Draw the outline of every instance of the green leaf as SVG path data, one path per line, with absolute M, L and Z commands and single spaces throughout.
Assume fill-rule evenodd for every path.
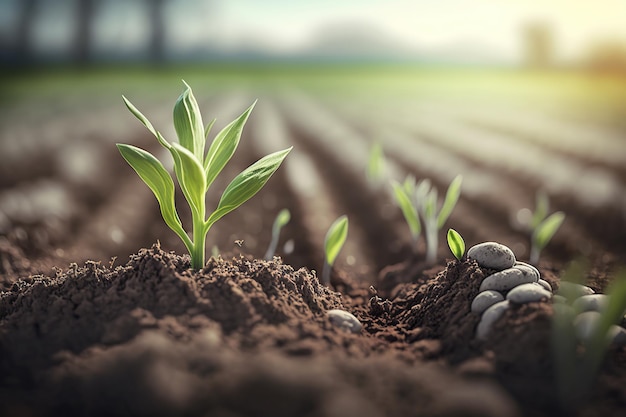
M 416 184 L 416 180 L 414 176 L 412 175 L 407 175 L 402 185 L 403 189 L 408 196 L 412 196 L 415 191 Z
M 293 147 L 267 155 L 259 160 L 235 177 L 223 192 L 217 208 L 210 216 L 207 222 L 207 227 L 209 227 L 222 217 L 238 207 L 257 193 L 266 183 L 272 175 L 278 168 L 292 148 Z
M 453 255 L 460 261 L 465 253 L 465 243 L 462 237 L 458 232 L 451 228 L 447 231 L 447 239 L 448 245 Z
M 384 156 L 383 149 L 380 143 L 376 142 L 371 147 L 369 156 L 367 173 L 370 180 L 375 181 L 380 180 L 383 174 L 384 170 Z
M 277 235 L 284 226 L 289 222 L 291 218 L 290 211 L 287 209 L 282 209 L 278 214 L 274 221 L 272 229 L 272 234 Z
M 174 195 L 175 190 L 173 181 L 169 174 L 160 162 L 152 155 L 148 152 L 131 145 L 123 144 L 116 144 L 123 157 L 152 191 L 159 203 L 162 216 L 167 225 L 184 241 L 189 250 L 191 242 L 184 229 L 176 211 Z
M 330 227 L 326 235 L 324 245 L 326 263 L 331 266 L 333 265 L 346 240 L 348 231 L 348 219 L 346 215 L 343 215 L 336 219 Z
M 536 229 L 541 222 L 545 219 L 548 213 L 549 209 L 549 201 L 548 196 L 545 192 L 540 190 L 536 195 L 536 203 L 535 210 L 533 214 L 530 222 L 530 226 L 532 230 Z
M 533 234 L 532 239 L 537 249 L 542 250 L 548 243 L 552 238 L 561 225 L 565 218 L 565 214 L 559 211 L 554 213 L 547 218 L 542 222 L 539 225 L 534 231 Z
M 208 136 L 213 126 L 216 121 L 215 117 L 209 124 L 205 127 L 204 134 L 205 139 L 208 139 Z
M 196 157 L 187 149 L 177 143 L 173 143 L 171 148 L 177 167 L 176 173 L 184 195 L 191 207 L 196 213 L 203 214 L 205 205 L 205 196 L 206 190 L 204 172 L 200 163 Z
M 437 196 L 437 188 L 432 188 L 429 192 L 424 203 L 423 213 L 425 222 L 436 222 Z
M 400 208 L 409 227 L 412 236 L 416 240 L 421 232 L 421 226 L 416 207 L 412 203 L 410 198 L 406 191 L 406 187 L 394 181 L 392 184 L 394 196 L 396 201 Z
M 211 144 L 204 160 L 204 169 L 206 173 L 206 187 L 209 188 L 217 176 L 222 170 L 226 164 L 231 158 L 235 151 L 239 143 L 243 128 L 250 114 L 256 103 L 256 101 L 236 119 L 219 132 Z
M 185 91 L 180 95 L 174 107 L 173 115 L 175 129 L 181 145 L 195 155 L 196 158 L 201 161 L 204 155 L 204 147 L 205 141 L 204 128 L 200 111 L 196 100 L 190 87 L 183 81 L 186 87 Z
M 437 219 L 437 228 L 441 229 L 451 214 L 460 196 L 461 191 L 462 177 L 461 175 L 457 175 L 450 184 L 447 190 L 446 195 L 442 207 Z
M 157 133 L 150 121 L 124 96 L 122 96 L 124 102 L 127 107 L 136 118 L 154 135 L 158 137 Z

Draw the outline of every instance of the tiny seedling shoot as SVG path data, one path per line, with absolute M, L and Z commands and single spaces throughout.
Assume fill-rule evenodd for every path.
M 334 221 L 326 233 L 324 245 L 325 255 L 325 260 L 322 275 L 322 282 L 326 285 L 330 285 L 330 276 L 332 267 L 347 238 L 349 222 L 346 215 L 342 215 Z
M 452 253 L 458 261 L 462 261 L 461 260 L 465 253 L 465 244 L 464 240 L 460 234 L 454 229 L 450 228 L 447 233 L 447 239 L 448 245 Z
M 546 192 L 539 191 L 536 196 L 536 206 L 527 226 L 531 231 L 531 246 L 529 262 L 536 265 L 539 261 L 541 251 L 546 247 L 565 219 L 565 214 L 560 211 L 555 212 L 548 216 L 549 208 L 549 201 Z
M 130 101 L 123 97 L 124 102 L 129 109 L 171 154 L 174 161 L 175 176 L 186 200 L 190 207 L 192 216 L 192 238 L 185 231 L 175 207 L 175 186 L 172 178 L 161 162 L 147 151 L 128 144 L 116 144 L 123 157 L 152 191 L 159 203 L 162 216 L 165 222 L 180 238 L 184 243 L 191 256 L 191 265 L 194 270 L 200 270 L 205 264 L 205 242 L 208 231 L 215 222 L 238 207 L 253 196 L 263 187 L 291 150 L 290 148 L 267 155 L 256 162 L 237 175 L 228 185 L 223 192 L 216 209 L 206 217 L 206 194 L 217 176 L 231 158 L 238 146 L 243 128 L 254 105 L 253 103 L 246 111 L 217 134 L 205 153 L 205 143 L 215 119 L 204 127 L 198 105 L 190 87 L 185 82 L 185 89 L 176 102 L 173 113 L 174 125 L 178 138 L 178 142 L 167 141 L 160 132 L 155 129 L 151 123 Z
M 382 146 L 378 141 L 371 146 L 369 154 L 367 169 L 367 178 L 369 183 L 374 187 L 375 187 L 381 184 L 383 180 L 385 171 L 385 158 Z
M 392 181 L 393 193 L 394 197 L 401 210 L 408 225 L 415 245 L 417 244 L 423 226 L 426 242 L 426 262 L 433 265 L 436 261 L 438 242 L 438 234 L 451 214 L 460 196 L 462 180 L 462 176 L 458 175 L 452 181 L 447 190 L 441 209 L 437 211 L 438 197 L 437 190 L 427 178 L 416 184 L 414 177 L 408 176 L 402 184 Z
M 291 217 L 290 213 L 288 209 L 282 209 L 275 218 L 272 229 L 272 235 L 270 243 L 264 257 L 267 260 L 271 260 L 275 253 L 278 243 L 281 229 L 290 221 Z

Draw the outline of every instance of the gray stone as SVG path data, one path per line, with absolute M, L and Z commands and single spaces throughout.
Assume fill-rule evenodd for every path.
M 566 298 L 560 295 L 556 294 L 552 296 L 552 299 L 553 303 L 560 304 L 566 304 L 567 302 Z
M 537 280 L 538 284 L 542 286 L 543 288 L 552 293 L 552 288 L 549 282 L 546 281 L 542 279 Z
M 556 294 L 562 295 L 566 297 L 571 297 L 576 298 L 585 295 L 595 294 L 595 291 L 589 287 L 579 284 L 566 281 L 559 282 L 559 287 Z
M 617 346 L 626 346 L 626 329 L 620 326 L 616 325 L 612 325 L 609 330 L 609 336 L 611 340 L 611 343 Z
M 608 297 L 604 294 L 591 294 L 587 295 L 584 295 L 576 299 L 572 304 L 573 308 L 577 311 L 581 312 L 590 311 L 594 311 L 601 312 L 605 308 L 608 301 Z
M 496 303 L 504 300 L 504 296 L 500 292 L 491 290 L 487 290 L 479 293 L 472 302 L 471 307 L 471 312 L 477 314 L 482 314 L 485 310 L 491 306 Z
M 536 276 L 525 274 L 518 268 L 510 268 L 495 273 L 485 278 L 480 285 L 479 292 L 487 290 L 506 291 L 510 290 L 518 285 L 535 282 L 537 281 Z
M 519 304 L 541 301 L 551 299 L 552 293 L 548 291 L 539 284 L 537 283 L 527 283 L 515 287 L 508 292 L 506 299 L 514 303 Z
M 532 265 L 525 262 L 520 261 L 516 261 L 514 265 L 513 266 L 514 268 L 518 268 L 525 272 L 529 274 L 534 274 L 537 278 L 537 280 L 540 279 L 540 273 L 538 269 Z
M 346 311 L 338 309 L 327 310 L 327 315 L 331 323 L 337 327 L 349 332 L 354 333 L 358 333 L 362 330 L 362 325 L 358 319 L 353 315 Z
M 504 245 L 494 242 L 485 242 L 471 247 L 467 253 L 468 258 L 476 260 L 481 267 L 499 270 L 510 268 L 514 265 L 516 261 L 515 256 L 511 249 Z
M 588 311 L 577 315 L 574 321 L 574 325 L 576 334 L 579 340 L 587 340 L 590 338 L 598 324 L 601 317 L 601 313 L 594 311 Z
M 476 337 L 482 340 L 486 339 L 489 333 L 494 322 L 498 320 L 510 306 L 509 300 L 505 300 L 495 304 L 491 306 L 484 312 L 478 325 L 476 331 Z

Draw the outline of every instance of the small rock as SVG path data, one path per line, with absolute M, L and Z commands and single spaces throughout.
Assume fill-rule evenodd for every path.
M 534 266 L 528 263 L 520 261 L 516 261 L 513 267 L 522 269 L 523 271 L 527 271 L 529 270 L 537 276 L 537 279 L 540 279 L 540 273 L 538 269 Z
M 510 304 L 508 300 L 504 300 L 495 304 L 490 307 L 484 312 L 478 325 L 476 331 L 476 337 L 483 340 L 487 337 L 489 333 L 494 322 L 501 317 L 504 312 L 509 308 Z
M 559 287 L 557 293 L 566 297 L 570 297 L 575 298 L 585 295 L 595 294 L 595 291 L 589 287 L 579 284 L 566 281 L 559 282 Z
M 486 242 L 472 246 L 467 253 L 468 258 L 476 260 L 481 267 L 499 270 L 510 268 L 514 265 L 516 261 L 515 256 L 511 249 L 504 245 L 494 242 Z
M 552 295 L 552 293 L 548 291 L 539 284 L 537 283 L 527 283 L 515 287 L 508 292 L 506 299 L 514 303 L 520 304 L 540 301 L 550 299 Z
M 471 307 L 471 313 L 481 314 L 488 308 L 494 304 L 504 300 L 504 296 L 500 292 L 492 290 L 488 290 L 479 293 L 472 302 Z
M 327 315 L 331 323 L 337 327 L 350 332 L 354 333 L 358 333 L 362 330 L 362 325 L 358 319 L 353 315 L 346 311 L 338 309 L 327 310 Z
M 578 298 L 572 303 L 573 308 L 580 312 L 590 311 L 594 311 L 601 312 L 605 308 L 608 301 L 608 297 L 604 294 L 588 294 L 590 295 L 585 295 Z
M 626 346 L 626 331 L 623 327 L 616 325 L 612 325 L 609 330 L 609 336 L 611 340 L 611 343 L 617 346 Z
M 574 321 L 574 325 L 577 336 L 579 340 L 588 340 L 593 333 L 601 317 L 601 313 L 594 311 L 588 311 L 577 315 Z
M 542 286 L 543 288 L 552 293 L 552 288 L 550 284 L 546 281 L 542 279 L 537 280 L 538 284 Z
M 538 281 L 534 275 L 524 274 L 519 268 L 510 268 L 495 273 L 485 278 L 480 285 L 479 292 L 487 290 L 507 291 L 519 285 Z
M 558 304 L 566 304 L 567 302 L 566 298 L 560 295 L 556 294 L 552 296 L 552 299 L 553 303 Z

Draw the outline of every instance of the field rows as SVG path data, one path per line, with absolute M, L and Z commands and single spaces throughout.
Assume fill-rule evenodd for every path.
M 337 266 L 370 280 L 385 266 L 405 260 L 415 250 L 423 256 L 424 242 L 413 248 L 406 225 L 389 192 L 388 179 L 401 180 L 408 174 L 431 179 L 441 195 L 456 174 L 463 174 L 462 197 L 447 225 L 461 231 L 469 244 L 495 239 L 512 247 L 521 259 L 528 259 L 528 233 L 520 229 L 516 217 L 520 209 L 533 208 L 535 194 L 540 188 L 549 192 L 553 210 L 562 210 L 569 216 L 545 254 L 545 259 L 561 262 L 581 254 L 612 263 L 626 263 L 624 235 L 626 220 L 626 187 L 624 138 L 609 127 L 567 124 L 531 109 L 425 102 L 418 100 L 380 103 L 290 90 L 261 95 L 243 136 L 239 151 L 215 184 L 207 205 L 214 208 L 223 189 L 236 173 L 267 153 L 294 146 L 284 165 L 258 196 L 216 224 L 210 232 L 207 247 L 230 253 L 239 251 L 262 257 L 268 244 L 273 218 L 284 206 L 292 211 L 292 221 L 284 230 L 278 253 L 295 266 L 321 269 L 323 238 L 330 223 L 342 213 L 350 217 L 350 234 Z M 91 258 L 105 262 L 117 255 L 122 261 L 130 254 L 159 240 L 166 249 L 184 253 L 184 247 L 162 222 L 155 198 L 118 155 L 114 142 L 132 143 L 165 157 L 164 149 L 121 107 L 96 103 L 97 112 L 73 102 L 63 103 L 68 112 L 38 111 L 35 123 L 25 123 L 17 110 L 1 118 L 0 147 L 4 162 L 0 167 L 0 235 L 31 258 L 35 269 Z M 241 90 L 224 92 L 200 103 L 206 118 L 217 116 L 217 130 L 252 104 L 257 93 Z M 174 137 L 171 121 L 171 100 L 137 100 L 130 98 L 167 137 Z M 367 181 L 365 172 L 370 149 L 374 142 L 381 142 L 386 156 L 386 180 L 378 186 Z M 177 198 L 184 225 L 190 222 L 183 197 Z M 439 260 L 450 257 L 441 231 Z M 9 267 L 3 266 L 0 273 L 10 274 Z M 232 242 L 244 240 L 242 249 Z

